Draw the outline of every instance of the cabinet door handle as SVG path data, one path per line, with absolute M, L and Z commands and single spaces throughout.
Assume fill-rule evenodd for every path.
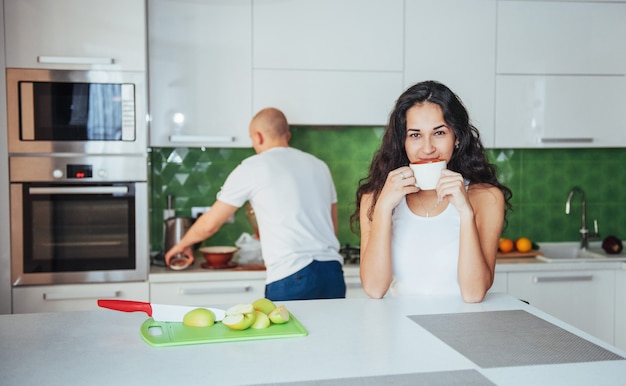
M 43 300 L 69 300 L 88 299 L 111 298 L 116 298 L 120 296 L 123 291 L 104 291 L 95 293 L 84 294 L 86 293 L 65 293 L 61 292 L 43 293 Z
M 594 139 L 590 137 L 583 137 L 561 138 L 554 138 L 546 137 L 544 138 L 540 138 L 540 142 L 543 143 L 590 143 L 594 141 Z
M 114 64 L 114 58 L 98 57 L 83 57 L 61 56 L 38 56 L 37 59 L 38 63 L 57 64 Z
M 175 135 L 170 135 L 169 140 L 172 142 L 198 142 L 199 144 L 206 143 L 231 143 L 235 141 L 235 137 L 229 136 L 212 136 L 190 135 L 186 135 L 179 134 Z
M 573 275 L 569 276 L 533 276 L 533 282 L 536 283 L 563 282 L 575 282 L 588 281 L 592 281 L 594 275 Z
M 252 292 L 253 287 L 248 285 L 248 286 L 234 287 L 230 287 L 198 288 L 180 288 L 180 294 L 185 295 L 215 294 L 240 293 Z

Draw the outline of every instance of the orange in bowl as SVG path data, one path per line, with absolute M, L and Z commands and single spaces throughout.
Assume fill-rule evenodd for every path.
M 197 250 L 202 253 L 208 265 L 215 268 L 226 267 L 229 265 L 234 254 L 239 248 L 232 246 L 209 246 L 207 247 L 203 247 Z

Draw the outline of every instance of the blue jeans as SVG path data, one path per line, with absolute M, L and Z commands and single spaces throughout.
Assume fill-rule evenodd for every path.
M 266 285 L 265 290 L 265 297 L 273 301 L 301 300 L 320 299 L 345 298 L 346 291 L 346 287 L 341 263 L 335 261 L 314 261 L 299 271 L 285 278 Z

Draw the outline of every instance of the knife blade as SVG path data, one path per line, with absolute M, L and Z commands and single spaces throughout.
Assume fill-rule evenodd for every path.
M 197 308 L 205 308 L 211 311 L 215 314 L 215 321 L 221 321 L 225 315 L 225 310 L 215 308 L 173 305 L 155 304 L 147 302 L 124 300 L 100 299 L 97 302 L 99 307 L 118 311 L 129 312 L 144 312 L 158 322 L 182 322 L 185 314 Z

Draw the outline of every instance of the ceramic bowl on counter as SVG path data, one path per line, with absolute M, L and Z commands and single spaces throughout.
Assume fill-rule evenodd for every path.
M 205 258 L 206 262 L 202 267 L 213 268 L 225 268 L 233 266 L 235 264 L 232 260 L 234 253 L 239 249 L 234 246 L 209 246 L 200 248 L 198 250 Z

